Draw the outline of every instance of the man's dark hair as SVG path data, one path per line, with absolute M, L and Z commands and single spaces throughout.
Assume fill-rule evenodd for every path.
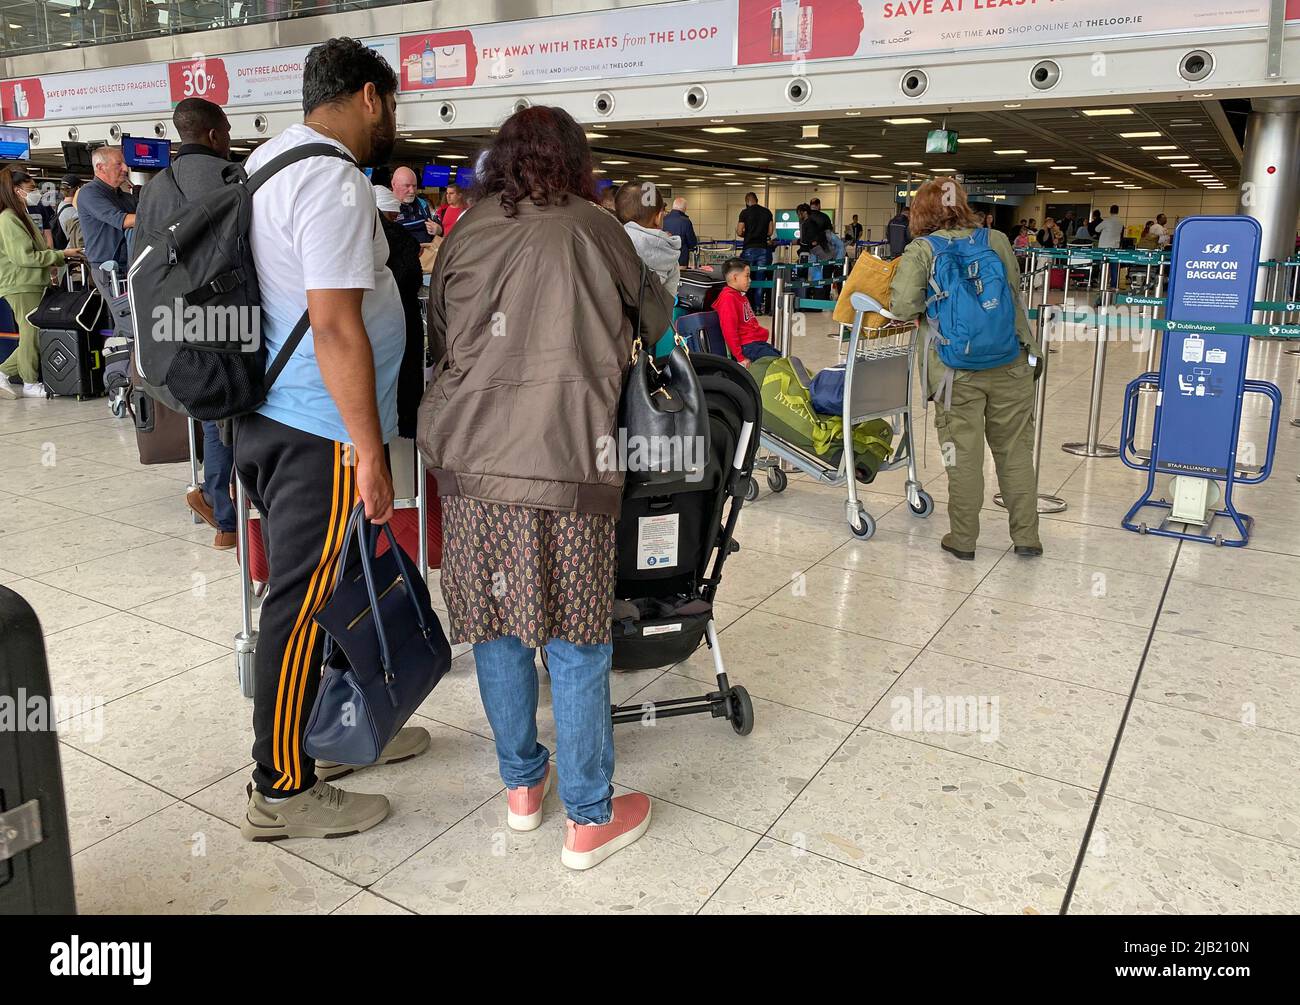
M 739 258 L 732 258 L 725 261 L 723 267 L 723 272 L 724 278 L 743 271 L 749 267 L 749 263 Z
M 1115 215 L 1119 215 L 1119 207 L 1116 203 L 1110 207 L 1110 213 Z
M 758 198 L 755 192 L 747 192 L 744 198 L 747 200 L 753 198 L 757 204 Z
M 331 38 L 311 49 L 304 64 L 302 92 L 303 111 L 308 114 L 322 106 L 338 103 L 363 89 L 367 83 L 372 83 L 381 99 L 395 93 L 399 87 L 397 77 L 385 59 L 360 41 L 347 37 Z
M 209 131 L 222 129 L 227 123 L 226 115 L 219 105 L 200 97 L 190 97 L 184 99 L 177 104 L 173 114 L 173 122 L 183 142 L 202 142 Z
M 816 208 L 820 209 L 821 203 L 820 199 L 815 197 L 810 202 L 810 208 L 815 206 Z
M 796 210 L 797 213 L 807 213 L 811 211 L 811 206 L 807 203 L 801 203 L 797 205 Z

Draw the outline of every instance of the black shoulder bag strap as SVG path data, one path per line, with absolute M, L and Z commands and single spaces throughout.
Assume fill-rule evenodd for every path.
M 289 165 L 312 157 L 333 157 L 348 161 L 357 167 L 355 159 L 335 145 L 326 143 L 308 143 L 293 148 L 278 155 L 257 170 L 246 182 L 250 197 L 272 176 Z M 264 379 L 264 387 L 267 392 L 278 377 L 301 342 L 310 326 L 309 312 L 305 309 L 267 370 Z

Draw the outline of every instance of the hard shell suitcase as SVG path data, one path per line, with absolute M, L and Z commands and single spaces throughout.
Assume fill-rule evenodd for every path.
M 189 439 L 186 416 L 154 399 L 136 376 L 132 365 L 125 403 L 134 423 L 139 460 L 142 465 L 181 463 L 189 460 Z M 202 440 L 200 436 L 197 443 L 201 448 Z
M 82 400 L 103 395 L 104 389 L 103 335 L 98 331 L 87 332 L 79 328 L 69 329 L 39 329 L 38 334 L 41 374 L 50 396 L 72 396 Z
M 19 594 L 0 586 L 0 699 L 8 707 L 0 707 L 0 915 L 74 914 L 76 910 L 71 857 L 60 763 L 58 736 L 52 721 L 54 709 L 41 627 L 30 605 Z
M 692 269 L 683 269 L 677 293 L 677 305 L 685 312 L 691 313 L 710 310 L 721 291 L 726 285 L 721 271 L 714 272 Z

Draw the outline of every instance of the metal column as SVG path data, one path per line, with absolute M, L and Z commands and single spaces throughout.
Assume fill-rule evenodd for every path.
M 1256 98 L 1252 101 L 1253 110 L 1247 122 L 1238 213 L 1256 218 L 1263 230 L 1260 261 L 1283 261 L 1294 256 L 1295 225 L 1300 205 L 1300 189 L 1295 182 L 1300 173 L 1300 97 Z M 1268 277 L 1271 270 L 1261 266 L 1256 299 L 1266 299 Z M 1256 323 L 1266 323 L 1263 312 L 1256 312 L 1252 320 Z

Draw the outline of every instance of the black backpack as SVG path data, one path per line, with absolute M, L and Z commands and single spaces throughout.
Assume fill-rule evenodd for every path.
M 307 331 L 310 318 L 305 310 L 270 366 L 261 338 L 260 293 L 250 241 L 253 196 L 257 189 L 282 168 L 306 158 L 325 156 L 355 161 L 334 145 L 312 142 L 279 154 L 248 178 L 241 165 L 231 165 L 222 173 L 227 184 L 184 206 L 143 238 L 128 274 L 128 294 L 135 327 L 135 366 L 140 379 L 152 396 L 198 420 L 220 420 L 253 411 L 265 400 L 266 394 Z

